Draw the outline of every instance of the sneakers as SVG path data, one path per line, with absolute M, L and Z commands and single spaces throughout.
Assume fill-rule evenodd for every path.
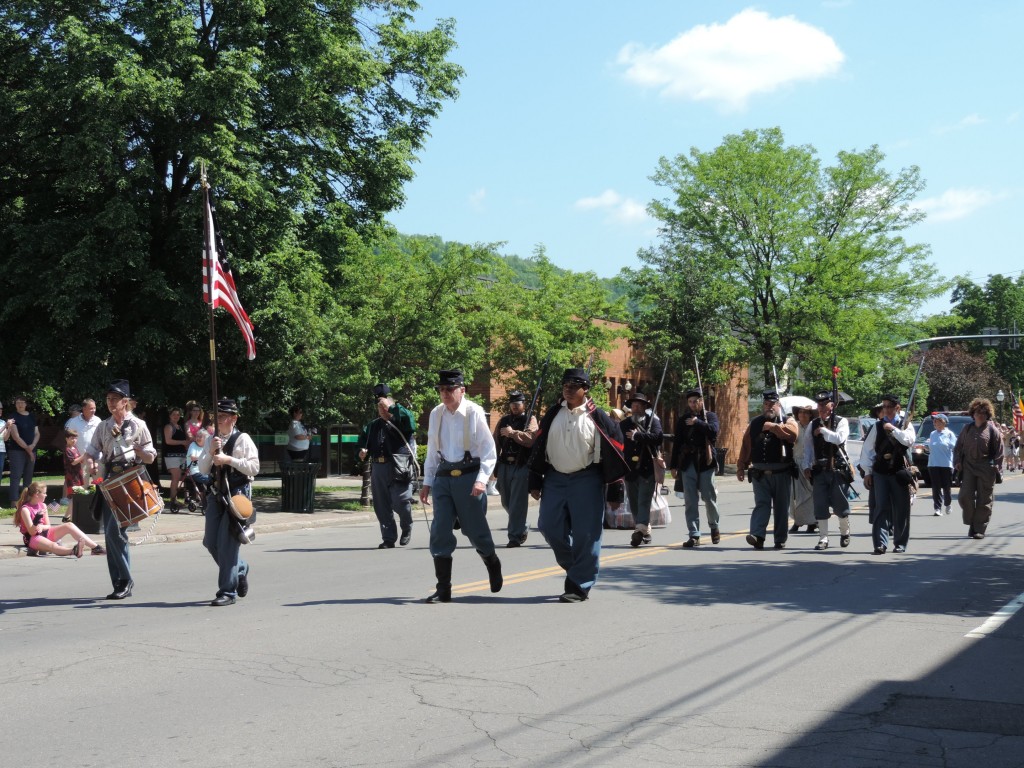
M 399 545 L 404 546 L 408 545 L 411 539 L 411 531 L 406 531 L 402 532 L 399 541 Z
M 642 542 L 643 544 L 644 535 L 643 531 L 635 530 L 632 535 L 630 542 L 631 546 L 635 548 L 640 546 Z
M 648 544 L 652 543 L 652 536 L 649 534 L 645 534 L 643 537 L 642 543 L 644 544 Z
M 829 542 L 827 538 L 821 538 L 814 548 L 815 550 L 820 551 L 827 550 L 829 546 Z
M 95 555 L 97 556 L 106 554 L 106 551 L 102 545 L 98 545 L 91 549 L 91 555 Z
M 894 553 L 905 553 L 905 547 L 901 545 L 896 545 L 894 548 Z
M 237 587 L 237 594 L 240 599 L 246 597 L 249 591 L 249 587 L 248 574 L 243 574 L 238 576 Z
M 748 534 L 745 539 L 747 543 L 751 545 L 754 549 L 758 550 L 762 550 L 764 547 L 764 543 L 765 539 L 762 537 L 757 537 L 752 534 Z
M 942 516 L 943 513 L 941 508 L 935 508 L 933 512 L 934 516 Z
M 700 537 L 695 537 L 691 536 L 687 541 L 683 543 L 682 548 L 694 548 L 700 546 Z
M 712 544 L 719 544 L 721 537 L 720 531 L 718 527 L 713 527 L 710 529 Z
M 841 535 L 840 540 L 840 544 L 843 549 L 849 546 L 851 540 L 851 536 L 847 534 L 848 535 Z
M 949 515 L 951 511 L 951 507 L 948 505 L 944 507 L 944 513 L 947 515 Z

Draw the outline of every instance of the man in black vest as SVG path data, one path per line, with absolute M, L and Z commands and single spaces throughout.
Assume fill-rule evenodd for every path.
M 839 518 L 840 547 L 848 547 L 850 542 L 850 506 L 843 485 L 843 478 L 839 468 L 849 465 L 844 447 L 849 435 L 848 421 L 835 413 L 832 391 L 821 391 L 816 396 L 818 415 L 809 426 L 812 439 L 807 442 L 804 456 L 798 458 L 804 474 L 812 482 L 814 512 L 818 525 L 819 540 L 814 549 L 820 551 L 829 548 L 828 523 L 832 511 Z
M 201 473 L 208 474 L 215 468 L 211 492 L 207 494 L 203 544 L 217 563 L 219 570 L 217 595 L 210 605 L 218 607 L 234 604 L 237 597 L 245 598 L 249 590 L 249 564 L 239 556 L 242 542 L 239 536 L 241 525 L 228 508 L 227 499 L 236 494 L 242 494 L 251 500 L 251 482 L 259 470 L 258 450 L 250 436 L 236 429 L 239 413 L 237 403 L 231 399 L 220 399 L 217 405 L 216 435 L 207 441 L 197 465 Z
M 509 518 L 507 530 L 508 539 L 507 548 L 519 547 L 526 542 L 528 534 L 527 516 L 529 497 L 529 471 L 526 465 L 538 426 L 536 418 L 531 414 L 528 425 L 526 413 L 525 394 L 517 389 L 508 392 L 509 412 L 500 419 L 495 431 L 495 440 L 498 450 L 498 461 L 496 470 L 497 484 L 501 503 Z
M 653 412 L 646 412 L 653 406 L 644 394 L 638 392 L 624 403 L 632 413 L 619 424 L 625 438 L 624 454 L 630 469 L 625 478 L 626 493 L 635 522 L 635 529 L 631 538 L 631 546 L 635 547 L 652 542 L 650 523 L 652 501 L 656 485 L 654 456 L 659 449 L 664 436 L 660 420 Z
M 874 435 L 865 442 L 861 464 L 865 472 L 864 485 L 874 492 L 875 500 L 872 523 L 872 535 L 875 556 L 886 553 L 891 535 L 894 542 L 894 552 L 903 553 L 909 541 L 912 474 L 907 453 L 915 441 L 916 431 L 911 421 L 902 427 L 899 412 L 899 397 L 893 394 L 882 395 L 882 412 L 872 431 Z
M 379 382 L 373 389 L 378 416 L 363 429 L 357 444 L 360 459 L 371 461 L 371 487 L 374 511 L 379 523 L 382 539 L 377 549 L 394 548 L 396 539 L 401 546 L 406 546 L 411 538 L 412 525 L 413 477 L 396 477 L 396 454 L 415 457 L 412 440 L 416 427 L 415 415 L 392 400 L 390 386 Z M 395 521 L 396 512 L 401 526 L 400 538 Z
M 618 425 L 588 397 L 590 382 L 588 372 L 579 368 L 565 370 L 562 385 L 562 398 L 544 414 L 529 460 L 531 496 L 540 500 L 539 528 L 555 554 L 556 561 L 566 572 L 564 592 L 558 599 L 566 604 L 585 601 L 598 576 L 605 501 L 615 510 L 623 498 L 621 481 L 628 469 L 622 450 L 622 436 Z
M 744 435 L 737 467 L 737 479 L 742 482 L 745 478 L 748 468 L 753 488 L 755 505 L 751 515 L 750 531 L 745 540 L 756 549 L 763 549 L 770 517 L 774 514 L 774 549 L 784 549 L 788 536 L 788 526 L 793 474 L 795 470 L 793 447 L 798 435 L 798 426 L 793 418 L 783 418 L 777 390 L 763 391 L 763 413 L 753 419 Z
M 714 450 L 719 430 L 719 423 L 716 413 L 704 409 L 702 389 L 694 388 L 686 392 L 687 409 L 676 421 L 671 467 L 675 476 L 682 487 L 685 507 L 685 516 L 689 537 L 682 547 L 692 548 L 700 545 L 699 499 L 703 499 L 713 544 L 720 543 L 719 514 L 714 476 L 715 469 Z

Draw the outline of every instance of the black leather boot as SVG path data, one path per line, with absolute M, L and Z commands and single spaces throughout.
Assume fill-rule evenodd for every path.
M 494 553 L 488 556 L 481 556 L 487 569 L 490 585 L 490 592 L 495 593 L 500 591 L 503 585 L 503 577 L 501 571 L 501 565 L 498 556 Z
M 434 562 L 435 572 L 437 580 L 437 588 L 435 592 L 424 601 L 427 603 L 443 602 L 447 603 L 451 601 L 451 576 L 453 559 L 450 557 L 435 557 Z

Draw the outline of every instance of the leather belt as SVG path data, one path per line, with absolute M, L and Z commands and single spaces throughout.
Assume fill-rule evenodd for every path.
M 601 466 L 597 463 L 594 463 L 583 469 L 568 473 L 559 473 L 566 477 L 573 477 L 581 475 L 585 473 L 593 471 Z
M 382 463 L 386 463 L 389 461 L 389 457 L 375 457 L 373 460 L 374 462 L 384 464 Z

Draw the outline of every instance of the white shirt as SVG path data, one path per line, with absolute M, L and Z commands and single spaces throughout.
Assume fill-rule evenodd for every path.
M 837 417 L 836 431 L 832 431 L 823 424 L 820 428 L 820 436 L 825 442 L 840 446 L 845 445 L 849 437 L 849 425 L 847 419 L 842 417 Z M 805 445 L 803 456 L 799 457 L 802 469 L 812 468 L 815 462 L 813 430 L 809 430 L 808 438 Z M 812 421 L 809 427 L 814 426 Z
M 877 430 L 884 429 L 884 422 L 880 420 L 873 425 L 870 440 L 865 439 L 859 464 L 867 477 L 873 473 L 873 465 L 876 455 Z M 907 427 L 902 430 L 895 428 L 890 433 L 892 438 L 905 447 L 910 447 L 915 443 L 916 431 L 912 422 L 908 422 Z
M 241 432 L 234 445 L 232 450 L 230 466 L 245 475 L 251 480 L 258 474 L 260 465 L 257 448 L 253 440 L 247 433 Z M 213 456 L 211 452 L 213 443 L 213 436 L 207 438 L 197 463 L 198 468 L 201 474 L 210 474 L 213 463 Z M 222 441 L 226 444 L 228 437 L 221 437 Z
M 600 441 L 597 437 L 596 425 L 587 412 L 586 402 L 571 410 L 566 404 L 556 413 L 549 429 L 546 445 L 546 459 L 556 471 L 567 474 L 585 469 L 592 464 L 600 461 Z
M 79 441 L 78 444 L 82 446 L 88 446 L 91 442 L 93 433 L 102 421 L 99 417 L 95 415 L 87 422 L 81 414 L 80 414 L 69 419 L 65 424 L 65 428 L 74 429 L 78 434 Z
M 483 408 L 464 397 L 454 413 L 447 410 L 443 403 L 431 410 L 429 418 L 427 452 L 424 464 L 424 485 L 432 487 L 440 461 L 460 461 L 464 458 L 465 426 L 469 422 L 469 451 L 472 456 L 481 460 L 476 482 L 487 483 L 497 462 L 497 451 Z
M 309 434 L 301 421 L 293 420 L 288 431 L 289 440 L 287 447 L 292 450 L 298 451 L 309 450 L 310 442 L 309 438 L 300 439 L 300 435 Z

